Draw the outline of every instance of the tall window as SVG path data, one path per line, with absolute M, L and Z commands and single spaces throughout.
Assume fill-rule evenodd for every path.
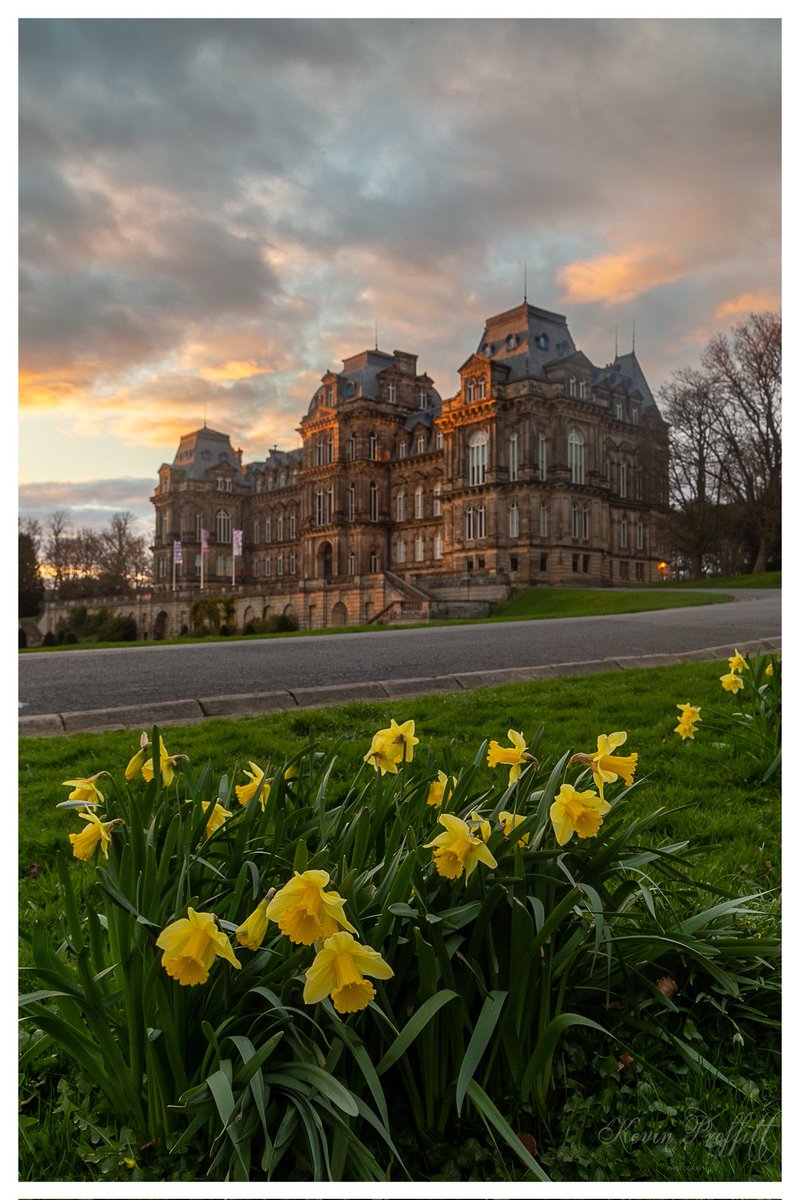
M 475 536 L 475 527 L 474 510 L 472 506 L 468 506 L 465 510 L 464 515 L 464 535 L 466 540 L 472 540 Z
M 292 512 L 289 516 L 289 536 L 292 540 L 296 537 L 296 513 Z
M 272 524 L 271 517 L 265 518 L 264 531 L 264 538 L 265 542 L 272 542 Z
M 276 536 L 278 541 L 282 541 L 284 538 L 284 518 L 282 514 L 277 517 L 276 526 L 277 524 Z
M 396 388 L 396 384 L 390 381 L 387 388 L 387 394 L 388 402 L 393 404 L 396 403 L 397 393 Z
M 404 491 L 399 491 L 396 496 L 395 506 L 396 514 L 396 520 L 400 522 L 405 520 L 405 495 Z
M 424 540 L 423 536 L 420 532 L 415 539 L 415 561 L 420 562 L 424 560 Z
M 539 508 L 539 533 L 541 537 L 548 537 L 548 512 L 547 501 L 541 500 Z
M 619 542 L 620 548 L 624 549 L 627 548 L 628 541 L 627 534 L 627 519 L 622 516 L 619 520 Z
M 516 481 L 518 478 L 518 470 L 519 464 L 518 460 L 519 438 L 517 433 L 513 433 L 508 440 L 508 475 L 509 481 Z
M 296 554 L 292 551 L 289 556 L 289 573 L 293 575 L 296 574 Z
M 426 444 L 426 439 L 424 433 L 417 434 L 416 445 L 416 454 L 425 454 Z
M 623 498 L 627 496 L 627 463 L 619 463 L 619 495 Z
M 370 553 L 369 562 L 369 569 L 371 573 L 376 573 L 379 569 L 379 556 L 377 550 L 373 549 Z
M 370 483 L 370 519 L 374 521 L 378 519 L 378 486 L 374 481 Z
M 469 480 L 470 486 L 478 486 L 486 483 L 487 452 L 488 435 L 484 432 L 478 431 L 471 436 L 469 442 Z
M 575 397 L 577 393 L 577 385 L 575 377 L 570 377 L 568 381 L 568 395 L 571 397 Z
M 639 550 L 643 549 L 644 539 L 644 529 L 642 520 L 639 517 L 636 522 L 636 549 Z
M 199 541 L 201 537 L 201 533 L 203 526 L 203 516 L 201 512 L 196 512 L 194 520 L 194 532 L 195 540 Z
M 481 539 L 486 537 L 486 510 L 484 505 L 480 504 L 477 509 L 476 518 L 476 537 Z
M 398 451 L 400 459 L 406 458 L 407 454 L 408 445 L 406 439 L 402 439 L 399 444 Z
M 348 574 L 352 576 L 355 574 L 355 553 L 351 551 L 348 555 Z
M 570 479 L 573 484 L 584 484 L 584 445 L 582 437 L 576 430 L 572 430 L 569 435 L 568 442 L 568 464 L 570 472 Z
M 371 460 L 377 460 L 378 454 L 378 436 L 372 431 L 369 436 L 369 454 Z
M 348 443 L 349 451 L 349 459 L 352 461 L 356 459 L 357 449 L 357 443 L 356 436 L 353 432 L 349 437 Z
M 441 516 L 442 510 L 442 502 L 441 497 L 442 487 L 441 482 L 437 482 L 434 487 L 433 496 L 433 516 Z
M 433 558 L 436 560 L 442 560 L 443 540 L 441 533 L 437 531 L 434 535 L 433 544 Z
M 584 503 L 582 513 L 582 527 L 581 534 L 583 539 L 589 539 L 589 505 Z
M 324 524 L 324 493 L 322 489 L 318 488 L 315 494 L 314 516 L 316 525 L 320 526 Z
M 444 445 L 444 435 L 442 429 L 437 429 L 435 436 L 435 448 L 440 451 Z
M 508 534 L 510 538 L 519 538 L 519 507 L 516 502 L 512 502 L 509 506 L 508 513 Z
M 314 465 L 322 465 L 324 453 L 324 444 L 321 438 L 315 443 L 314 450 Z
M 477 383 L 477 396 L 478 400 L 482 400 L 485 398 L 486 390 L 486 383 L 485 378 L 481 377 Z
M 355 520 L 356 508 L 356 487 L 355 483 L 351 483 L 348 488 L 348 520 L 352 521 Z
M 586 384 L 584 380 L 580 380 L 578 384 L 578 396 L 581 400 L 586 398 Z
M 429 404 L 429 396 L 427 391 L 423 389 L 419 393 L 419 408 L 424 410 L 428 408 Z
M 422 519 L 424 512 L 424 493 L 423 488 L 420 484 L 415 490 L 414 501 L 414 513 L 415 519 Z
M 254 517 L 252 524 L 252 537 L 253 543 L 257 544 L 259 542 L 260 526 L 259 517 Z
M 217 511 L 215 519 L 215 529 L 216 539 L 218 543 L 224 543 L 231 542 L 232 538 L 232 527 L 230 513 L 225 509 L 221 509 Z
M 472 403 L 475 398 L 475 381 L 471 379 L 467 381 L 465 389 L 465 398 L 467 403 Z
M 395 554 L 395 561 L 399 564 L 405 563 L 405 544 L 404 539 L 400 538 L 396 543 Z
M 579 537 L 579 514 L 578 505 L 573 502 L 571 506 L 571 535 L 574 539 Z
M 538 468 L 540 481 L 546 481 L 547 475 L 547 444 L 545 435 L 540 433 L 538 439 Z
M 326 444 L 326 462 L 331 463 L 333 462 L 334 452 L 334 441 L 332 433 L 328 438 Z

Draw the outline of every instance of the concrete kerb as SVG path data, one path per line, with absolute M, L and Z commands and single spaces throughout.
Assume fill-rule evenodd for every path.
M 155 722 L 164 725 L 186 725 L 217 717 L 239 718 L 295 709 L 323 707 L 345 703 L 403 699 L 480 687 L 638 668 L 651 668 L 688 662 L 724 660 L 731 654 L 731 647 L 726 645 L 681 653 L 623 657 L 531 667 L 496 669 L 445 676 L 381 681 L 297 689 L 292 691 L 236 695 L 65 713 L 24 716 L 19 718 L 19 735 L 28 737 L 55 736 L 79 732 L 102 732 L 126 729 L 146 729 Z M 781 650 L 781 638 L 739 644 L 738 649 L 744 652 Z

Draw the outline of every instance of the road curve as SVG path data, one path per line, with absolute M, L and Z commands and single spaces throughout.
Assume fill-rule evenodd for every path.
M 153 646 L 19 656 L 20 715 L 64 714 L 142 704 L 300 690 L 337 685 L 446 676 L 507 668 L 532 668 L 604 659 L 673 654 L 780 638 L 781 626 L 781 591 L 738 591 L 733 603 L 631 614 L 378 631 L 374 633 L 237 641 L 179 646 Z

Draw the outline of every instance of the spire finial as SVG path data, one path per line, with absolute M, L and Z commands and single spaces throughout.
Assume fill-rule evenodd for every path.
M 524 265 L 524 303 L 527 304 L 527 260 L 525 260 Z
M 633 321 L 632 338 L 632 352 L 635 356 L 635 340 L 636 328 L 635 317 Z
M 376 317 L 375 322 L 375 350 L 378 351 L 378 322 Z
M 615 324 L 615 362 L 618 357 L 618 328 Z

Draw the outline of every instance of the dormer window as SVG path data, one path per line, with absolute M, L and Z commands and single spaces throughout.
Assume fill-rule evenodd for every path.
M 577 382 L 574 376 L 568 379 L 568 395 L 571 397 L 575 397 L 577 394 Z
M 586 384 L 584 380 L 580 380 L 578 383 L 578 397 L 583 400 L 586 399 Z
M 624 412 L 623 404 L 621 400 L 614 400 L 614 415 L 617 420 L 623 420 Z
M 426 445 L 426 438 L 424 433 L 417 434 L 416 443 L 416 454 L 423 454 L 425 451 Z
M 429 395 L 427 391 L 423 389 L 419 393 L 419 408 L 423 410 L 427 409 L 429 406 Z
M 475 398 L 475 381 L 471 379 L 467 381 L 465 391 L 465 399 L 467 404 L 474 402 Z
M 335 385 L 330 385 L 327 390 L 327 399 L 328 405 L 332 407 L 335 406 L 336 398 L 336 392 Z
M 406 458 L 408 449 L 408 445 L 407 440 L 403 439 L 399 442 L 398 451 L 398 455 L 400 459 Z
M 477 397 L 479 401 L 485 399 L 486 393 L 486 381 L 483 377 L 478 380 L 477 385 Z
M 397 393 L 396 384 L 392 382 L 388 382 L 387 394 L 388 402 L 392 404 L 396 403 L 397 397 Z

